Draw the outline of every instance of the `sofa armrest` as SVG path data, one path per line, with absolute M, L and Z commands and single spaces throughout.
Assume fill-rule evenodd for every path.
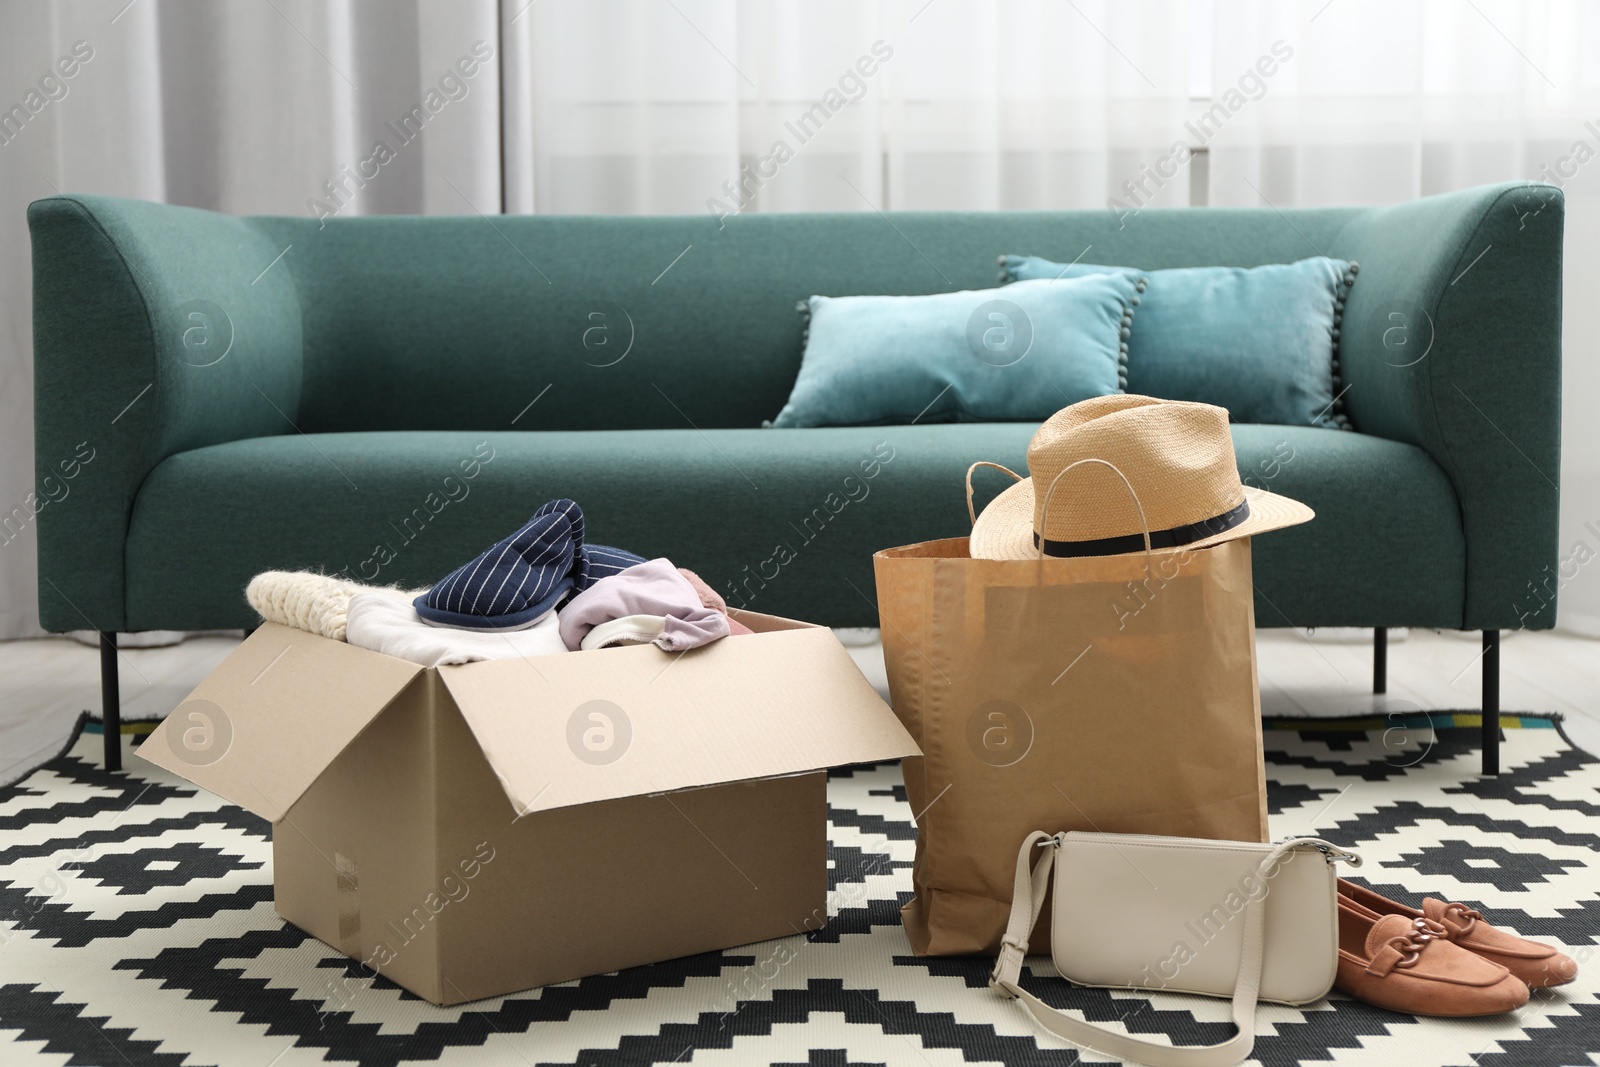
M 1341 231 L 1327 253 L 1360 262 L 1360 272 L 1345 309 L 1339 349 L 1347 410 L 1356 430 L 1414 444 L 1426 450 L 1452 480 L 1458 497 L 1467 551 L 1463 629 L 1553 627 L 1558 556 L 1563 198 L 1558 188 L 1538 183 L 1507 183 L 1361 212 Z M 1429 552 L 1428 530 L 1415 530 L 1416 552 Z
M 121 199 L 70 195 L 37 200 L 27 211 L 32 242 L 35 373 L 35 462 L 40 616 L 47 631 L 125 628 L 124 544 L 136 496 L 146 476 L 164 459 L 180 451 L 251 437 L 291 432 L 298 413 L 302 371 L 301 321 L 294 284 L 273 243 L 245 221 L 204 211 Z

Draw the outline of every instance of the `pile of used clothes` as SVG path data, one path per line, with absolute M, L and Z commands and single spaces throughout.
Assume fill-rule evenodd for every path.
M 267 571 L 253 578 L 246 589 L 247 600 L 263 619 L 429 666 L 651 643 L 667 651 L 686 651 L 750 629 L 728 616 L 724 600 L 693 572 L 676 567 L 664 557 L 651 560 L 617 548 L 586 543 L 583 510 L 571 499 L 556 499 L 541 506 L 523 526 L 423 591 L 371 586 L 310 572 Z

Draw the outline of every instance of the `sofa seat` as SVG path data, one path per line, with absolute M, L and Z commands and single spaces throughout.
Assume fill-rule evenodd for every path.
M 589 538 L 696 569 L 735 606 L 859 626 L 877 625 L 871 554 L 879 548 L 967 531 L 961 478 L 970 463 L 986 458 L 1023 471 L 1032 423 L 792 430 L 718 429 L 544 432 L 365 432 L 257 437 L 180 452 L 159 463 L 137 492 L 126 543 L 127 629 L 244 627 L 256 621 L 241 593 L 250 576 L 265 567 L 319 569 L 381 584 L 425 586 L 515 527 L 546 499 L 569 495 L 585 507 Z M 1465 546 L 1455 493 L 1442 471 L 1421 449 L 1374 436 L 1310 428 L 1242 425 L 1233 430 L 1240 468 L 1250 482 L 1303 500 L 1319 512 L 1316 521 L 1257 540 L 1257 624 L 1266 627 L 1303 623 L 1461 626 L 1464 598 Z M 1004 487 L 1003 475 L 979 471 L 980 502 Z

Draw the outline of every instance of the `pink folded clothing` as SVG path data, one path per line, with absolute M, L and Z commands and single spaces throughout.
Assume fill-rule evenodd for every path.
M 592 629 L 601 624 L 633 616 L 662 616 L 664 626 L 652 643 L 667 651 L 681 651 L 698 647 L 729 634 L 729 619 L 723 612 L 705 606 L 692 584 L 664 557 L 636 565 L 598 581 L 569 601 L 558 613 L 560 635 L 567 649 L 579 650 Z
M 686 578 L 699 596 L 702 606 L 726 613 L 727 609 L 725 601 L 715 590 L 694 572 L 680 566 L 677 571 Z M 742 635 L 754 633 L 751 629 L 730 615 L 728 619 L 730 635 Z

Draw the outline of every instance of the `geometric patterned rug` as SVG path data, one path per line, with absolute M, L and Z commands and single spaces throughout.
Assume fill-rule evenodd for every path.
M 423 1002 L 277 918 L 272 907 L 269 824 L 134 759 L 121 775 L 98 769 L 99 737 L 84 736 L 66 753 L 0 796 L 0 1064 L 275 1067 L 309 1063 L 493 1065 L 694 1063 L 698 1065 L 1057 1064 L 1096 1062 L 1036 1028 L 1020 1007 L 986 990 L 989 959 L 912 957 L 897 918 L 908 894 L 914 832 L 896 764 L 837 771 L 830 780 L 830 923 L 818 932 L 448 1008 Z M 1506 730 L 1499 779 L 1478 779 L 1477 730 L 1454 725 L 1294 724 L 1267 732 L 1272 836 L 1310 832 L 1363 852 L 1362 878 L 1387 895 L 1412 901 L 1429 894 L 1470 902 L 1497 926 L 1562 943 L 1583 967 L 1577 984 L 1541 993 L 1514 1015 L 1476 1020 L 1424 1019 L 1381 1011 L 1338 995 L 1302 1008 L 1261 1006 L 1253 1063 L 1429 1066 L 1594 1065 L 1600 1038 L 1600 761 L 1575 749 L 1547 719 L 1540 728 Z M 1217 1042 L 1230 1034 L 1226 1003 L 1197 997 L 1077 988 L 1052 975 L 1047 958 L 1034 957 L 1023 983 L 1054 1006 L 1180 1044 Z

